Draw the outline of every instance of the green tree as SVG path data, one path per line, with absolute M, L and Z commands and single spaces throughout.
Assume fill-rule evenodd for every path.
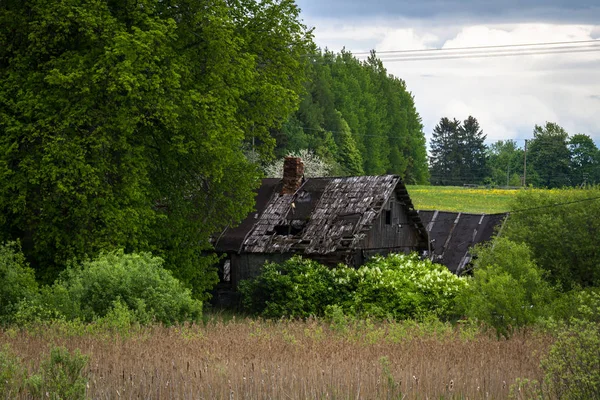
M 14 242 L 0 245 L 0 324 L 14 321 L 15 314 L 23 303 L 34 301 L 38 298 L 38 286 L 34 276 L 34 272 L 27 264 L 18 243 Z
M 388 74 L 380 61 L 373 52 L 367 61 L 361 62 L 344 49 L 339 55 L 326 50 L 315 54 L 307 68 L 309 78 L 306 84 L 306 92 L 295 115 L 291 117 L 282 130 L 273 133 L 277 141 L 277 155 L 280 156 L 304 148 L 310 149 L 328 162 L 339 164 L 334 173 L 347 174 L 371 174 L 394 173 L 413 183 L 427 183 L 428 177 L 426 145 L 421 120 L 416 110 L 413 97 L 407 90 L 404 81 Z M 354 164 L 361 161 L 360 167 Z
M 484 178 L 488 175 L 488 170 L 487 147 L 484 142 L 487 136 L 482 131 L 476 118 L 470 116 L 462 123 L 462 138 L 463 168 L 464 168 L 463 177 L 470 180 L 473 183 L 482 183 Z
M 568 145 L 570 153 L 570 157 L 571 183 L 575 185 L 580 185 L 584 183 L 596 183 L 600 182 L 600 152 L 592 139 L 588 135 L 580 134 L 576 134 L 570 138 Z
M 522 185 L 521 178 L 523 174 L 524 160 L 524 151 L 518 147 L 516 141 L 512 140 L 499 140 L 488 147 L 488 155 L 489 175 L 492 182 L 497 185 L 503 185 L 518 186 Z
M 339 144 L 338 161 L 344 170 L 345 174 L 353 176 L 359 176 L 364 174 L 362 165 L 363 165 L 362 156 L 358 150 L 357 146 L 346 121 L 342 118 L 340 113 L 340 129 L 337 134 Z
M 312 46 L 309 32 L 298 22 L 298 9 L 291 1 L 160 1 L 116 2 L 112 0 L 63 0 L 52 2 L 37 0 L 24 2 L 8 1 L 0 11 L 1 36 L 0 65 L 0 231 L 2 239 L 21 238 L 24 251 L 39 275 L 51 280 L 70 258 L 96 255 L 100 250 L 121 247 L 131 250 L 151 250 L 162 255 L 176 276 L 202 293 L 218 278 L 204 254 L 210 234 L 242 219 L 253 206 L 253 189 L 258 183 L 259 172 L 243 157 L 243 143 L 255 139 L 266 152 L 273 146 L 268 129 L 279 126 L 295 108 L 304 78 L 303 54 Z
M 527 156 L 528 162 L 537 174 L 538 178 L 536 183 L 540 186 L 551 188 L 566 186 L 570 185 L 569 175 L 570 153 L 568 147 L 568 134 L 563 128 L 556 124 L 548 121 L 544 126 L 536 125 L 534 129 L 534 139 L 529 143 Z
M 482 131 L 476 118 L 470 116 L 462 123 L 455 119 L 451 120 L 444 116 L 434 129 L 430 147 L 431 151 L 430 164 L 432 183 L 440 185 L 459 185 L 465 183 L 483 183 L 484 178 L 488 175 L 487 148 L 484 142 L 486 138 Z
M 496 238 L 493 242 L 477 249 L 475 253 L 476 257 L 474 275 L 466 289 L 459 293 L 457 303 L 459 311 L 470 318 L 485 322 L 495 329 L 499 335 L 509 336 L 516 329 L 530 324 L 543 314 L 544 306 L 552 296 L 552 290 L 544 278 L 544 272 L 535 263 L 532 258 L 532 253 L 527 245 L 513 242 L 505 238 Z
M 456 185 L 462 183 L 461 176 L 460 133 L 461 122 L 455 119 L 451 120 L 444 116 L 434 129 L 430 145 L 430 160 L 431 182 L 436 185 Z

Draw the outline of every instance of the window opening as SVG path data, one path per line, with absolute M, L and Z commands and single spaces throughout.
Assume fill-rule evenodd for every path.
M 387 225 L 391 225 L 392 217 L 392 213 L 391 209 L 389 210 L 385 210 L 385 224 Z

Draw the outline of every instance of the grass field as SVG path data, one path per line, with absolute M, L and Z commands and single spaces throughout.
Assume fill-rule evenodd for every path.
M 124 337 L 114 333 L 72 333 L 72 329 L 42 326 L 27 330 L 0 330 L 0 349 L 7 343 L 29 368 L 35 368 L 43 354 L 47 354 L 52 346 L 65 346 L 70 350 L 79 349 L 90 358 L 84 374 L 88 376 L 87 397 L 95 399 L 431 399 L 503 399 L 509 396 L 510 388 L 517 378 L 541 379 L 540 358 L 547 352 L 552 340 L 545 335 L 522 332 L 507 340 L 500 340 L 472 326 L 457 328 L 438 322 L 419 324 L 414 322 L 382 323 L 360 321 L 334 325 L 319 321 L 258 321 L 245 319 L 183 327 L 159 327 L 143 328 Z
M 443 186 L 430 186 L 410 185 L 406 187 L 416 209 L 425 210 L 434 210 L 477 213 L 485 213 L 489 214 L 506 212 L 510 210 L 510 202 L 517 194 L 520 190 L 500 189 L 470 188 Z

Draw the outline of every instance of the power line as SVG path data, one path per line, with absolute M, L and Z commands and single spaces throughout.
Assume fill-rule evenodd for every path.
M 600 43 L 600 40 L 594 40 L 571 41 L 553 42 L 547 42 L 523 44 L 492 45 L 486 46 L 474 46 L 466 47 L 444 48 L 421 49 L 405 50 L 376 51 L 376 54 L 393 54 L 406 53 L 429 52 L 451 51 L 462 50 L 475 50 L 488 49 L 511 48 L 517 48 L 539 46 L 547 46 L 571 44 Z M 358 52 L 354 53 L 350 52 L 349 53 L 356 56 L 359 55 L 370 55 L 372 52 Z
M 584 49 L 586 48 L 578 49 L 554 51 L 553 50 L 543 51 L 519 52 L 505 53 L 507 52 L 498 53 L 477 53 L 458 55 L 428 56 L 408 57 L 385 58 L 379 59 L 383 62 L 421 61 L 436 60 L 461 59 L 488 58 L 521 56 L 538 55 L 563 54 L 580 53 L 588 53 L 600 51 L 600 45 L 592 49 Z

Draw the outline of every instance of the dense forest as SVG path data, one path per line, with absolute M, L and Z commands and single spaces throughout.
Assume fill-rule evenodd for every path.
M 426 145 L 420 117 L 416 110 L 413 97 L 407 89 L 404 81 L 388 73 L 373 51 L 367 61 L 362 62 L 346 51 L 336 54 L 326 51 L 310 57 L 306 90 L 298 109 L 274 136 L 277 141 L 276 154 L 280 156 L 303 149 L 309 149 L 333 166 L 331 173 L 337 175 L 373 175 L 392 173 L 400 175 L 409 183 L 426 183 L 428 179 Z

